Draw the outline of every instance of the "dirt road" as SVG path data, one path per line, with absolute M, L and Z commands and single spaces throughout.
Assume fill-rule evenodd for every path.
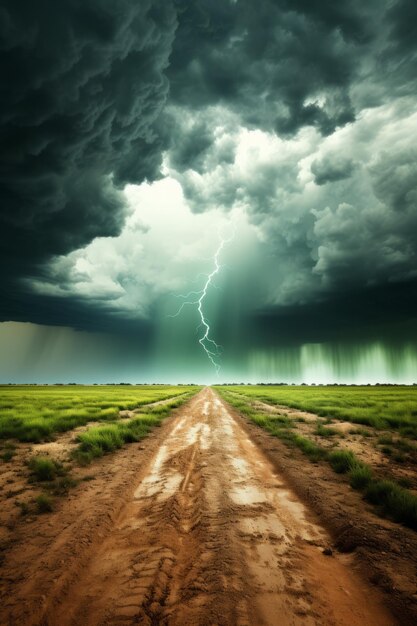
M 131 624 L 183 626 L 207 625 L 347 625 L 387 626 L 395 624 L 373 589 L 369 588 L 352 568 L 349 555 L 326 556 L 322 551 L 330 544 L 330 538 L 276 473 L 264 455 L 249 438 L 243 427 L 231 414 L 213 390 L 205 389 L 180 411 L 138 480 L 133 499 L 125 505 L 112 530 L 101 543 L 77 579 L 49 609 L 42 623 L 64 626 L 126 625 Z

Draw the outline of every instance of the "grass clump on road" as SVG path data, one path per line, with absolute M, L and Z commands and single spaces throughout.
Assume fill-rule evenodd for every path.
M 56 461 L 48 457 L 37 456 L 39 457 L 33 457 L 29 462 L 29 466 L 33 479 L 39 481 L 53 481 L 59 476 L 65 475 L 65 471 L 62 465 Z
M 13 458 L 15 455 L 15 451 L 11 449 L 7 449 L 1 453 L 0 457 L 3 462 L 10 462 Z
M 39 494 L 41 495 L 37 496 L 35 500 L 38 512 L 41 513 L 45 513 L 52 512 L 53 510 L 53 499 L 47 494 Z
M 348 475 L 350 484 L 354 489 L 361 490 L 365 489 L 370 484 L 373 479 L 371 468 L 367 465 L 359 460 L 351 450 L 337 450 L 332 452 L 328 456 L 328 460 L 333 469 L 337 473 L 344 473 Z
M 351 468 L 349 472 L 349 480 L 351 485 L 354 489 L 361 490 L 365 489 L 368 486 L 372 479 L 372 472 L 369 466 L 361 463 Z
M 318 445 L 309 439 L 299 435 L 293 434 L 292 439 L 293 443 L 312 461 L 318 461 L 324 459 L 326 456 L 326 451 Z
M 337 450 L 330 453 L 328 457 L 329 462 L 333 469 L 337 473 L 346 473 L 360 464 L 353 452 L 349 450 Z
M 329 428 L 318 422 L 317 427 L 315 433 L 318 436 L 327 438 L 329 437 L 340 436 L 340 432 L 339 434 L 338 431 L 333 428 Z

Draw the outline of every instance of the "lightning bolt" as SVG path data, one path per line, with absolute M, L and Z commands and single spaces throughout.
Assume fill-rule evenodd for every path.
M 209 322 L 204 314 L 203 305 L 205 299 L 209 288 L 212 284 L 215 277 L 220 271 L 222 266 L 219 262 L 219 258 L 224 247 L 228 243 L 234 238 L 234 233 L 228 237 L 222 237 L 213 258 L 214 264 L 214 268 L 206 277 L 206 281 L 202 289 L 198 291 L 192 291 L 187 294 L 176 296 L 185 299 L 178 310 L 174 315 L 168 317 L 176 317 L 180 315 L 185 306 L 192 305 L 196 306 L 200 316 L 200 320 L 199 328 L 202 327 L 204 331 L 203 335 L 199 338 L 199 342 L 216 371 L 217 376 L 219 374 L 221 366 L 219 360 L 221 352 L 221 346 L 214 341 L 210 336 L 210 327 Z M 195 296 L 195 299 L 189 300 L 190 296 Z

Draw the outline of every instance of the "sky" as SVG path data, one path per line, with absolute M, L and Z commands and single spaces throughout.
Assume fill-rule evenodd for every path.
M 122 0 L 2 1 L 0 14 L 0 382 L 283 382 L 417 383 L 417 5 L 414 0 L 262 0 Z M 203 321 L 196 305 L 215 266 L 215 254 L 225 240 L 202 303 Z M 207 322 L 210 334 L 201 345 Z

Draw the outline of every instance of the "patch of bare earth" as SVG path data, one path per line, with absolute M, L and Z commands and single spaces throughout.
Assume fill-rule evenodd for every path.
M 133 444 L 94 464 L 95 480 L 76 487 L 54 513 L 18 523 L 4 552 L 0 593 L 0 623 L 51 626 L 145 625 L 188 626 L 310 625 L 383 626 L 412 623 L 405 607 L 397 607 L 397 618 L 387 609 L 384 596 L 367 577 L 386 570 L 371 566 L 367 551 L 374 549 L 357 541 L 365 532 L 363 525 L 370 522 L 369 531 L 393 533 L 395 527 L 364 516 L 362 504 L 348 499 L 348 508 L 343 510 L 345 485 L 339 486 L 339 494 L 325 477 L 313 476 L 311 465 L 294 457 L 274 439 L 234 414 L 211 389 L 204 389 L 150 436 L 144 445 Z M 344 514 L 345 549 L 349 540 L 357 543 L 357 554 L 340 554 L 330 548 L 337 537 L 323 527 L 333 528 L 343 539 L 337 522 Z M 335 498 L 329 516 L 320 521 L 312 509 L 318 509 L 314 488 L 320 478 L 320 500 Z M 296 471 L 298 489 L 309 504 L 307 509 L 286 477 Z M 351 514 L 351 526 L 347 527 L 346 510 Z M 407 562 L 408 554 L 396 556 Z M 323 517 L 329 511 L 322 506 Z

